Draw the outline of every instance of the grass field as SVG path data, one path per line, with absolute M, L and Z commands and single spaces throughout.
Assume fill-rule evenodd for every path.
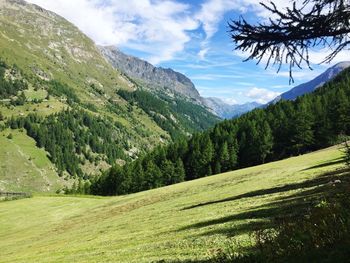
M 13 130 L 8 129 L 0 132 L 0 191 L 39 192 L 54 192 L 58 189 L 61 189 L 67 182 L 57 175 L 56 170 L 48 158 L 46 153 L 43 149 L 39 149 L 33 139 L 26 135 L 25 131 Z M 8 139 L 9 134 L 12 134 L 12 139 Z
M 232 243 L 233 238 L 245 247 L 250 245 L 249 233 L 258 225 L 266 227 L 270 226 L 269 218 L 280 214 L 299 213 L 303 204 L 309 203 L 322 192 L 333 186 L 327 183 L 343 174 L 343 164 L 339 161 L 342 153 L 334 147 L 309 154 L 259 166 L 240 170 L 140 193 L 125 196 L 100 198 L 96 197 L 48 196 L 38 196 L 28 199 L 0 203 L 0 262 L 156 262 L 162 260 L 170 260 L 203 259 L 211 256 L 214 251 Z

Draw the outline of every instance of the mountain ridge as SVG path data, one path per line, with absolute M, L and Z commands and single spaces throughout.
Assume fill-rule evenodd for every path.
M 203 100 L 191 80 L 183 74 L 176 71 L 170 68 L 157 67 L 146 61 L 134 56 L 128 55 L 122 52 L 117 48 L 113 46 L 98 46 L 98 47 L 105 58 L 116 68 L 133 78 L 140 80 L 153 87 L 157 86 L 162 89 L 167 89 L 191 99 L 192 99 L 198 103 L 204 105 Z
M 281 100 L 293 100 L 302 95 L 313 92 L 315 90 L 331 80 L 344 70 L 350 66 L 350 61 L 344 61 L 338 63 L 327 69 L 322 73 L 313 79 L 307 82 L 301 84 L 283 93 L 267 104 L 276 103 Z
M 240 116 L 241 115 L 256 108 L 261 106 L 262 104 L 255 102 L 249 102 L 242 104 L 232 104 L 232 105 L 225 103 L 222 99 L 215 97 L 208 97 L 206 98 L 205 98 L 207 106 L 213 109 L 214 112 L 220 117 L 225 119 L 229 119 Z

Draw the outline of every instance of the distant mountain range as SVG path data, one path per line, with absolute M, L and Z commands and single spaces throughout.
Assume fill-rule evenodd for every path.
M 350 62 L 345 61 L 347 62 L 341 62 L 333 66 L 328 69 L 323 73 L 310 81 L 299 85 L 284 93 L 277 97 L 272 101 L 267 104 L 276 103 L 281 100 L 293 100 L 302 95 L 313 92 L 313 91 L 322 86 L 327 82 L 331 80 L 335 77 L 341 72 L 345 69 L 350 66 Z
M 266 105 L 272 104 L 276 103 L 281 100 L 295 100 L 296 98 L 305 94 L 313 92 L 315 90 L 331 80 L 335 77 L 345 69 L 350 67 L 350 61 L 344 61 L 346 62 L 341 62 L 327 69 L 326 71 L 310 81 L 299 85 L 280 95 Z M 243 104 L 237 104 L 231 105 L 226 103 L 219 98 L 214 97 L 205 98 L 205 104 L 215 112 L 215 114 L 224 119 L 228 119 L 232 118 L 237 117 L 256 108 L 265 106 L 256 102 L 250 102 Z
M 213 110 L 218 116 L 224 119 L 230 119 L 236 117 L 237 117 L 258 107 L 263 105 L 256 102 L 250 102 L 243 104 L 235 104 L 231 105 L 224 102 L 222 99 L 214 97 L 205 98 L 207 106 Z

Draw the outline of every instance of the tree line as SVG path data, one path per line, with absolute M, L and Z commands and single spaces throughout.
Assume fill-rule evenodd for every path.
M 183 181 L 190 180 L 236 169 L 260 164 L 312 151 L 338 143 L 341 135 L 350 135 L 350 69 L 346 69 L 334 79 L 313 93 L 302 96 L 293 101 L 281 101 L 273 105 L 254 110 L 236 119 L 223 121 L 208 131 L 196 134 L 189 139 L 181 139 L 165 147 L 159 147 L 134 162 L 121 167 L 114 167 L 96 180 L 92 181 L 91 190 L 92 194 L 107 195 L 117 195 L 141 191 Z
M 6 125 L 12 129 L 26 129 L 28 135 L 34 139 L 38 147 L 44 148 L 49 154 L 49 158 L 56 166 L 60 175 L 65 171 L 72 176 L 87 179 L 89 176 L 83 173 L 81 167 L 86 161 L 97 164 L 101 161 L 105 161 L 112 166 L 117 159 L 128 159 L 124 152 L 126 139 L 117 127 L 119 126 L 113 123 L 113 121 L 94 116 L 81 109 L 73 108 L 45 117 L 32 113 L 25 117 L 12 117 L 6 121 Z

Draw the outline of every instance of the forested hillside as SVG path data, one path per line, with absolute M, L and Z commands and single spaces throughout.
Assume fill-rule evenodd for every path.
M 305 95 L 293 101 L 282 101 L 263 109 L 257 109 L 236 119 L 219 123 L 212 129 L 206 132 L 193 135 L 190 140 L 180 140 L 167 147 L 159 147 L 149 154 L 122 168 L 114 168 L 92 184 L 92 192 L 98 194 L 122 194 L 144 190 L 174 183 L 184 180 L 190 180 L 236 169 L 255 165 L 315 150 L 340 142 L 343 136 L 350 135 L 350 119 L 349 115 L 350 109 L 350 70 L 346 69 L 333 80 L 313 93 Z
M 172 139 L 178 139 L 199 130 L 205 130 L 212 127 L 219 120 L 214 115 L 210 113 L 200 105 L 194 104 L 183 98 L 177 96 L 171 97 L 164 93 L 152 93 L 145 90 L 138 89 L 137 91 L 131 92 L 119 89 L 118 94 L 132 105 L 136 105 L 147 113 L 161 128 L 169 133 Z
M 36 144 L 30 152 L 38 152 L 41 148 L 45 150 L 50 162 L 55 165 L 54 174 L 63 176 L 57 179 L 77 178 L 86 179 L 100 174 L 114 165 L 121 165 L 139 157 L 159 145 L 165 145 L 181 137 L 188 137 L 193 133 L 211 127 L 220 120 L 207 109 L 180 96 L 168 96 L 149 92 L 139 83 L 113 67 L 102 55 L 94 43 L 75 26 L 56 14 L 23 1 L 0 0 L 0 136 L 6 137 L 8 141 L 20 147 L 14 135 L 20 132 L 24 141 L 34 139 Z M 20 189 L 20 182 L 12 187 L 4 175 L 10 168 L 10 164 L 4 164 L 0 169 L 0 190 L 13 189 Z M 12 153 L 2 148 L 0 152 L 0 162 L 7 163 L 6 156 Z M 28 155 L 27 160 L 34 160 L 37 156 Z M 27 174 L 24 167 L 21 174 Z M 135 98 L 134 94 L 143 94 Z M 154 105 L 150 105 L 147 101 L 151 101 Z M 39 186 L 34 189 L 43 189 Z

